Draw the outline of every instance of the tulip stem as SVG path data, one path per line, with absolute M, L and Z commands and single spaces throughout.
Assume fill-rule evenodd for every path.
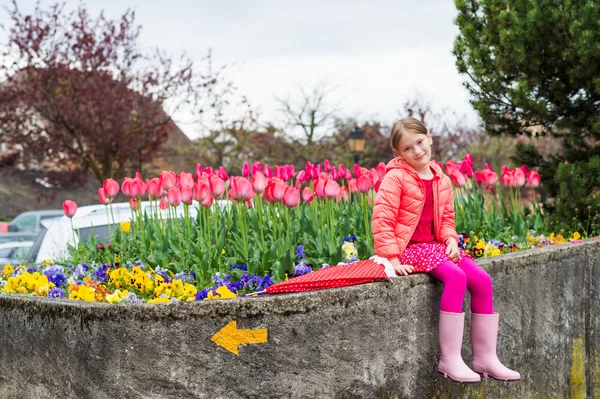
M 75 239 L 74 228 L 73 224 L 72 217 L 70 219 L 72 230 L 73 237 L 73 241 L 75 249 L 77 249 L 77 241 Z

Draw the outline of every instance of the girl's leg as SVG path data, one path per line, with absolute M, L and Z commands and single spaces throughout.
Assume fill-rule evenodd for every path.
M 442 294 L 440 305 L 440 310 L 444 312 L 461 313 L 464 296 L 467 286 L 467 277 L 464 271 L 451 261 L 448 260 L 440 265 L 435 269 L 428 273 L 440 281 L 444 284 L 444 290 Z
M 466 283 L 468 289 L 471 295 L 471 312 L 479 314 L 493 314 L 493 299 L 492 280 L 488 273 L 481 268 L 469 257 L 463 257 L 460 263 L 460 268 L 465 273 L 467 282 Z

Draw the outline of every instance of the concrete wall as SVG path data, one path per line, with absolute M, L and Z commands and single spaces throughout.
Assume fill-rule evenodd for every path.
M 427 275 L 404 276 L 391 281 L 320 292 L 184 304 L 131 306 L 95 304 L 18 297 L 0 296 L 0 398 L 426 398 L 600 398 L 599 338 L 600 242 L 585 242 L 581 244 L 567 244 L 482 260 L 481 264 L 493 277 L 496 309 L 501 315 L 499 353 L 502 360 L 523 374 L 521 382 L 509 383 L 488 380 L 479 384 L 458 384 L 438 377 L 436 371 L 438 352 L 437 337 L 438 305 L 442 286 Z M 268 329 L 268 342 L 241 346 L 237 356 L 212 342 L 211 337 L 233 319 L 241 329 Z M 469 338 L 467 332 L 462 355 L 470 363 Z

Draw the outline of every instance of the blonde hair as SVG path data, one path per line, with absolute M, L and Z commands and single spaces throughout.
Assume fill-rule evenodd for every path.
M 420 134 L 427 135 L 428 131 L 424 124 L 420 121 L 412 117 L 409 117 L 398 120 L 393 126 L 391 132 L 391 145 L 393 150 L 396 151 L 402 136 L 405 132 L 410 131 L 414 133 Z

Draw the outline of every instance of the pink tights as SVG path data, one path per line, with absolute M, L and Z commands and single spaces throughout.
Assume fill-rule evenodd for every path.
M 441 281 L 444 285 L 440 306 L 441 311 L 458 313 L 462 312 L 462 307 L 465 290 L 468 288 L 471 295 L 471 310 L 473 313 L 486 314 L 493 314 L 493 303 L 492 280 L 488 273 L 481 269 L 470 257 L 464 257 L 458 266 L 449 260 L 441 264 L 435 269 L 428 273 L 434 277 Z

